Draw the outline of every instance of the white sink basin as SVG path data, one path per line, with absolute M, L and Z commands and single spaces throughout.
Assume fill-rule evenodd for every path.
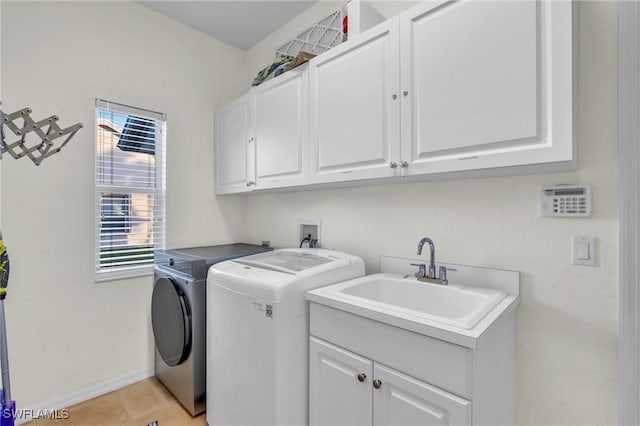
M 448 285 L 441 285 L 419 281 L 413 277 L 404 277 L 388 274 L 375 274 L 316 290 L 316 292 L 358 306 L 407 319 L 422 321 L 433 321 L 443 324 L 464 329 L 471 329 L 493 308 L 508 295 L 504 292 L 481 287 Z

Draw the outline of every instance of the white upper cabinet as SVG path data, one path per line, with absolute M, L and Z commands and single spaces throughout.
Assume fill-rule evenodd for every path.
M 548 1 L 521 0 L 517 1 L 495 1 L 425 2 L 400 15 L 401 40 L 402 136 L 401 158 L 408 163 L 405 174 L 420 174 L 568 161 L 573 159 L 572 5 L 571 1 Z
M 244 192 L 250 190 L 248 183 L 254 180 L 253 175 L 253 147 L 250 140 L 249 131 L 251 122 L 249 96 L 244 95 L 217 111 L 215 117 L 215 186 L 217 194 Z
M 253 134 L 255 142 L 256 156 L 255 168 L 256 172 L 255 189 L 262 189 L 307 184 L 308 146 L 308 75 L 304 70 L 307 66 L 303 66 L 298 69 L 290 71 L 253 89 L 251 95 L 253 118 Z
M 440 174 L 452 172 L 464 178 L 465 172 L 485 170 L 487 175 L 532 172 L 560 171 L 575 167 L 573 124 L 573 2 L 560 0 L 433 0 L 423 2 L 401 14 L 351 38 L 346 42 L 312 59 L 308 65 L 308 71 L 292 70 L 251 90 L 246 100 L 227 106 L 217 120 L 217 182 L 217 193 L 373 179 L 392 180 L 410 175 L 416 179 L 430 179 Z
M 392 19 L 381 24 L 355 38 L 311 60 L 309 64 L 310 102 L 310 182 L 315 183 L 387 177 L 400 175 L 396 166 L 399 155 L 399 99 L 398 95 L 399 75 L 398 19 Z
M 574 160 L 573 127 L 573 92 L 572 3 L 568 1 L 427 1 L 312 60 L 310 64 L 310 116 L 311 182 L 330 182 L 396 176 L 429 176 L 436 173 L 555 163 L 568 163 Z
M 249 93 L 233 101 L 216 112 L 215 127 L 215 149 L 216 193 L 223 194 L 308 184 L 308 76 L 305 64 L 280 76 L 251 89 Z

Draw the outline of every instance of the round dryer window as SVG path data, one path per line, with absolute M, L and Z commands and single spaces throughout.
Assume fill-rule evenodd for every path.
M 162 277 L 157 280 L 154 287 L 152 298 L 152 326 L 155 339 L 156 348 L 166 364 L 170 366 L 177 366 L 186 360 L 190 352 L 191 346 L 191 313 L 186 295 L 174 280 L 169 277 Z

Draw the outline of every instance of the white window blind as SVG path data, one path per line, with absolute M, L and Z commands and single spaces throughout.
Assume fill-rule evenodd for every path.
M 154 251 L 165 247 L 165 150 L 166 118 L 163 114 L 97 99 L 96 107 L 96 278 L 100 280 L 148 273 L 154 264 Z

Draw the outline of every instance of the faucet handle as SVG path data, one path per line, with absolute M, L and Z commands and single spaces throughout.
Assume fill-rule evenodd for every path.
M 419 268 L 418 272 L 415 273 L 415 276 L 418 278 L 426 276 L 426 265 L 423 263 L 412 263 L 409 265 L 414 266 L 415 266 Z
M 447 285 L 448 284 L 447 273 L 447 268 L 444 266 L 440 266 L 439 268 L 438 275 L 439 282 L 440 280 L 443 285 Z

